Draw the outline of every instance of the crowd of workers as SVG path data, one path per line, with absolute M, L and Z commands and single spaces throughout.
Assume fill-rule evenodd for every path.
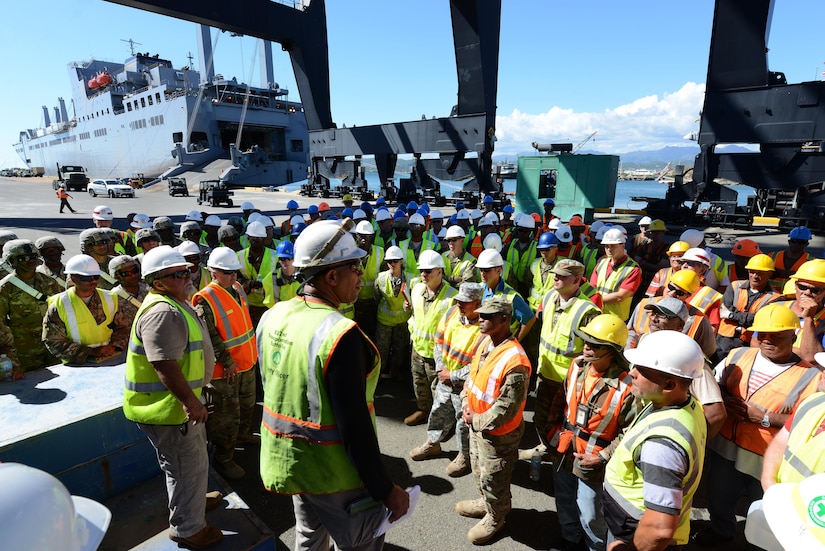
M 644 217 L 631 241 L 624 226 L 555 217 L 553 200 L 545 200 L 543 214 L 517 214 L 509 204 L 498 211 L 488 196 L 472 211 L 459 203 L 453 216 L 414 202 L 390 210 L 382 200 L 355 206 L 348 195 L 340 211 L 323 202 L 303 211 L 291 200 L 281 224 L 244 202 L 242 215 L 226 220 L 192 210 L 177 230 L 170 217 L 129 214 L 127 231 L 112 230 L 113 212 L 103 204 L 94 210 L 92 227 L 80 233 L 80 254 L 63 261 L 64 246 L 56 236 L 29 241 L 1 229 L 0 350 L 12 359 L 14 380 L 59 361 L 72 366 L 127 363 L 123 410 L 149 437 L 168 482 L 171 539 L 192 548 L 208 548 L 220 542 L 221 531 L 206 523 L 205 514 L 221 497 L 206 494 L 207 440 L 214 451 L 212 467 L 230 481 L 247 475 L 232 457 L 237 445 L 262 446 L 260 477 L 268 490 L 293 496 L 297 549 L 327 548 L 331 537 L 341 549 L 379 549 L 384 542 L 378 526 L 406 514 L 410 496 L 392 480 L 381 462 L 375 426 L 374 392 L 381 379 L 411 380 L 416 408 L 403 420 L 408 426 L 426 425 L 421 444 L 409 452 L 415 462 L 443 456 L 442 446 L 455 431 L 456 457 L 445 467 L 448 477 L 473 475 L 479 494 L 456 504 L 457 514 L 481 519 L 466 535 L 474 545 L 489 542 L 501 531 L 511 507 L 510 481 L 517 461 L 539 457 L 551 462 L 562 549 L 662 549 L 692 542 L 707 547 L 729 543 L 736 534 L 736 507 L 743 496 L 759 512 L 763 491 L 779 483 L 798 483 L 825 471 L 823 362 L 825 355 L 825 262 L 806 251 L 812 232 L 801 226 L 789 232 L 788 248 L 767 256 L 752 239 L 740 239 L 731 247 L 735 262 L 729 266 L 707 246 L 703 232 L 688 228 L 674 243 L 665 243 L 665 223 Z M 690 534 L 690 509 L 702 479 L 708 482 L 710 526 Z M 535 394 L 533 421 L 540 443 L 535 448 L 518 450 L 524 431 L 523 413 L 532 380 Z M 258 369 L 264 400 L 260 437 L 252 426 Z M 761 537 L 756 546 L 781 550 L 779 541 Z

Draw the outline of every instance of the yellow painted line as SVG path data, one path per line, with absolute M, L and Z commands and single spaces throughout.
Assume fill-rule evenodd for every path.
M 778 217 L 770 217 L 754 216 L 753 221 L 753 226 L 774 227 L 778 227 L 780 220 Z

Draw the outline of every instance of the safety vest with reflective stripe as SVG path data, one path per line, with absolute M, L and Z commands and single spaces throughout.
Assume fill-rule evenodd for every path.
M 508 248 L 506 258 L 513 268 L 516 278 L 520 281 L 525 281 L 526 273 L 529 268 L 537 256 L 536 242 L 530 241 L 526 249 L 522 251 L 517 247 L 518 240 L 511 242 Z
M 430 302 L 428 310 L 424 311 L 425 302 L 424 293 L 428 290 L 425 283 L 421 282 L 414 287 L 411 295 L 412 305 L 412 315 L 408 321 L 413 349 L 424 358 L 433 358 L 434 340 L 437 327 L 443 316 L 452 304 L 452 298 L 458 292 L 444 281 L 434 300 Z
M 779 298 L 780 296 L 769 288 L 748 307 L 748 302 L 750 295 L 750 284 L 748 280 L 744 280 L 733 283 L 733 292 L 736 298 L 735 304 L 737 311 L 744 312 L 755 313 L 760 309 L 770 303 Z M 736 333 L 737 324 L 727 319 L 722 319 L 719 327 L 718 334 L 727 337 L 734 337 Z M 751 340 L 752 332 L 746 331 L 742 331 L 741 338 L 747 342 Z
M 178 362 L 183 377 L 196 397 L 200 397 L 204 381 L 204 333 L 197 318 L 171 298 L 155 293 L 149 293 L 136 313 L 135 320 L 132 326 L 126 364 L 125 385 L 123 403 L 124 414 L 129 419 L 138 423 L 160 425 L 180 425 L 187 421 L 187 415 L 182 404 L 175 396 L 161 381 L 155 369 L 146 356 L 142 341 L 137 338 L 136 331 L 140 317 L 153 306 L 161 302 L 168 303 L 180 312 L 187 324 L 188 341 L 182 357 Z
M 300 282 L 294 279 L 288 283 L 285 282 L 284 276 L 280 267 L 277 267 L 277 275 L 276 282 L 278 286 L 279 293 L 279 300 L 282 301 L 288 300 L 297 296 L 297 293 L 300 286 Z
M 242 271 L 243 275 L 250 280 L 257 280 L 261 282 L 263 286 L 263 297 L 258 293 L 251 293 L 248 297 L 250 306 L 263 307 L 270 307 L 275 304 L 273 274 L 275 267 L 275 262 L 272 255 L 276 252 L 266 247 L 265 246 L 260 265 L 260 272 L 253 267 L 249 260 L 250 249 L 247 247 L 236 253 L 243 266 Z
M 638 264 L 627 255 L 619 264 L 612 267 L 612 272 L 608 277 L 607 270 L 610 264 L 610 258 L 605 257 L 600 260 L 595 268 L 597 275 L 597 284 L 596 288 L 602 296 L 619 290 L 623 281 L 630 275 L 632 271 L 638 267 Z M 626 322 L 629 317 L 631 304 L 634 297 L 632 295 L 618 303 L 606 304 L 603 305 L 603 313 L 616 315 Z
M 108 344 L 112 333 L 110 326 L 117 310 L 117 300 L 110 292 L 100 289 L 95 289 L 103 308 L 104 319 L 98 324 L 89 309 L 81 298 L 77 296 L 75 288 L 71 287 L 66 291 L 52 296 L 47 299 L 49 304 L 55 303 L 56 310 L 66 329 L 67 337 L 74 343 L 86 346 L 99 346 Z
M 600 257 L 603 256 L 603 253 L 600 254 L 598 247 L 594 247 L 590 245 L 584 245 L 581 250 L 579 256 L 585 267 L 584 273 L 585 277 L 589 278 L 595 268 Z
M 469 254 L 470 254 L 477 259 L 482 251 L 484 250 L 482 238 L 480 234 L 476 234 L 472 240 L 468 249 Z
M 776 270 L 788 270 L 794 273 L 808 260 L 810 256 L 808 252 L 803 252 L 802 256 L 790 266 L 786 265 L 786 250 L 781 250 L 770 255 L 774 261 Z M 770 286 L 779 293 L 782 293 L 784 285 L 789 279 L 789 277 L 778 277 L 776 271 L 774 271 L 774 275 L 770 280 Z
M 507 375 L 514 369 L 520 366 L 525 366 L 528 370 L 528 378 L 531 364 L 520 344 L 512 339 L 507 339 L 491 350 L 481 366 L 482 354 L 478 353 L 474 355 L 468 379 L 469 384 L 467 395 L 468 405 L 474 413 L 479 414 L 486 412 L 492 407 L 499 396 L 501 387 Z M 504 435 L 516 430 L 523 423 L 523 411 L 526 403 L 522 401 L 517 414 L 497 428 L 487 432 L 491 435 Z M 477 351 L 483 351 L 491 341 L 488 336 L 480 341 Z
M 262 423 L 261 477 L 266 489 L 283 494 L 326 494 L 346 491 L 364 486 L 344 447 L 333 410 L 326 378 L 328 362 L 343 335 L 354 328 L 360 332 L 355 323 L 323 303 L 300 298 L 278 303 L 266 313 L 259 324 L 257 338 L 264 391 L 264 403 Z M 365 400 L 371 414 L 375 431 L 374 394 L 380 371 L 379 354 L 367 337 L 361 334 L 370 347 L 371 357 L 366 369 Z
M 398 245 L 404 255 L 404 268 L 409 278 L 417 277 L 419 274 L 417 259 L 421 252 L 428 250 L 434 250 L 434 244 L 430 241 L 423 239 L 417 254 L 415 250 L 410 247 L 411 239 L 406 239 Z
M 461 369 L 470 364 L 480 342 L 480 327 L 477 319 L 475 323 L 463 324 L 460 311 L 457 305 L 453 305 L 447 312 L 440 323 L 435 335 L 435 342 L 442 346 L 442 357 L 443 363 L 447 370 L 454 371 Z
M 714 305 L 721 302 L 723 295 L 711 287 L 704 285 L 698 290 L 688 299 L 687 304 L 695 308 L 705 315 L 709 312 Z
M 646 292 L 646 296 L 661 296 L 667 287 L 674 272 L 672 267 L 668 267 L 659 269 L 654 276 Z
M 776 479 L 778 483 L 798 482 L 814 474 L 825 473 L 825 431 L 815 434 L 825 419 L 825 393 L 818 392 L 801 403 L 795 411 L 783 459 L 779 467 Z
M 546 279 L 542 282 L 542 271 L 541 267 L 544 262 L 542 258 L 537 258 L 531 266 L 532 280 L 530 295 L 527 300 L 529 305 L 533 311 L 537 311 L 540 304 L 547 293 L 553 288 L 554 282 L 554 275 L 552 271 L 545 272 Z
M 598 379 L 591 390 L 586 393 L 585 384 L 589 367 L 582 369 L 579 364 L 581 360 L 572 362 L 569 372 L 565 380 L 566 414 L 565 430 L 559 436 L 558 450 L 563 454 L 568 450 L 571 442 L 574 444 L 573 451 L 580 453 L 596 454 L 609 445 L 618 435 L 622 427 L 620 426 L 622 405 L 628 400 L 633 400 L 631 389 L 633 380 L 624 369 L 613 363 Z M 580 404 L 585 405 L 590 413 L 586 425 L 579 425 L 576 420 Z
M 448 252 L 441 253 L 445 266 L 444 272 L 446 277 L 458 276 L 462 274 L 467 267 L 477 260 L 465 250 L 462 256 L 454 266 L 448 250 Z M 477 281 L 478 277 L 478 273 L 476 271 L 475 278 L 473 281 Z
M 380 268 L 384 258 L 385 250 L 372 244 L 370 253 L 367 257 L 363 269 L 363 273 L 361 277 L 362 286 L 359 292 L 358 299 L 366 299 L 370 300 L 374 298 L 374 287 L 375 281 L 380 271 Z
M 350 320 L 354 320 L 354 303 L 340 303 L 338 309 L 339 313 L 340 313 L 345 317 Z
M 722 284 L 723 281 L 728 274 L 728 266 L 726 262 L 720 257 L 714 253 L 708 248 L 704 249 L 710 254 L 711 258 L 712 265 L 711 269 L 714 273 L 719 284 Z
M 752 395 L 748 393 L 750 377 L 759 349 L 746 347 L 732 350 L 726 358 L 720 388 L 734 396 L 743 398 L 751 405 L 758 408 L 762 411 L 774 413 L 790 413 L 796 404 L 816 391 L 820 370 L 808 366 L 805 362 L 797 363 L 774 377 L 758 389 Z M 742 421 L 732 416 L 728 416 L 720 431 L 721 436 L 740 447 L 761 456 L 765 453 L 766 447 L 780 429 L 776 427 L 763 427 L 758 423 Z
M 204 299 L 211 309 L 215 320 L 215 325 L 219 335 L 236 366 L 238 372 L 245 372 L 252 368 L 257 360 L 257 351 L 253 324 L 249 313 L 247 297 L 242 287 L 237 281 L 232 286 L 238 294 L 238 300 L 216 282 L 212 282 L 205 288 L 197 292 L 192 300 L 194 306 Z M 213 379 L 220 379 L 224 377 L 224 366 L 219 362 L 215 362 Z
M 574 333 L 574 329 L 578 329 L 582 324 L 583 319 L 589 314 L 597 315 L 601 312 L 593 303 L 580 295 L 573 300 L 554 323 L 555 310 L 559 295 L 557 291 L 551 290 L 544 298 L 542 309 L 542 325 L 540 335 L 538 360 L 539 362 L 538 373 L 545 378 L 558 382 L 563 381 L 568 372 L 571 362 L 583 349 L 584 341 Z
M 381 298 L 378 304 L 377 311 L 377 322 L 388 327 L 392 327 L 408 321 L 411 315 L 411 311 L 404 309 L 404 304 L 406 299 L 404 289 L 407 285 L 406 281 L 402 282 L 401 287 L 397 296 L 393 294 L 393 290 L 391 272 L 388 270 L 380 273 L 377 277 L 375 284 L 381 291 Z
M 684 407 L 652 410 L 652 404 L 647 405 L 628 428 L 606 467 L 604 489 L 630 518 L 640 520 L 645 512 L 644 497 L 644 482 L 638 462 L 643 442 L 652 438 L 667 438 L 684 450 L 688 463 L 687 471 L 682 480 L 683 499 L 678 522 L 673 538 L 673 543 L 680 545 L 688 543 L 690 527 L 690 514 L 694 495 L 701 479 L 706 447 L 707 426 L 702 406 L 691 396 Z

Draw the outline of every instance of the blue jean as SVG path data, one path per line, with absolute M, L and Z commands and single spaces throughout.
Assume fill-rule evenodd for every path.
M 558 471 L 554 470 L 554 481 L 556 508 L 563 538 L 568 541 L 577 542 L 584 538 L 589 548 L 593 551 L 604 551 L 607 528 L 602 514 L 601 486 L 600 482 L 590 482 L 582 480 L 569 471 L 563 470 Z

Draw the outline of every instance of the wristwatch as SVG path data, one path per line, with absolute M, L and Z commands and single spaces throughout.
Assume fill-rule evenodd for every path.
M 762 427 L 769 428 L 771 425 L 770 420 L 769 413 L 766 411 L 762 420 L 760 423 Z

